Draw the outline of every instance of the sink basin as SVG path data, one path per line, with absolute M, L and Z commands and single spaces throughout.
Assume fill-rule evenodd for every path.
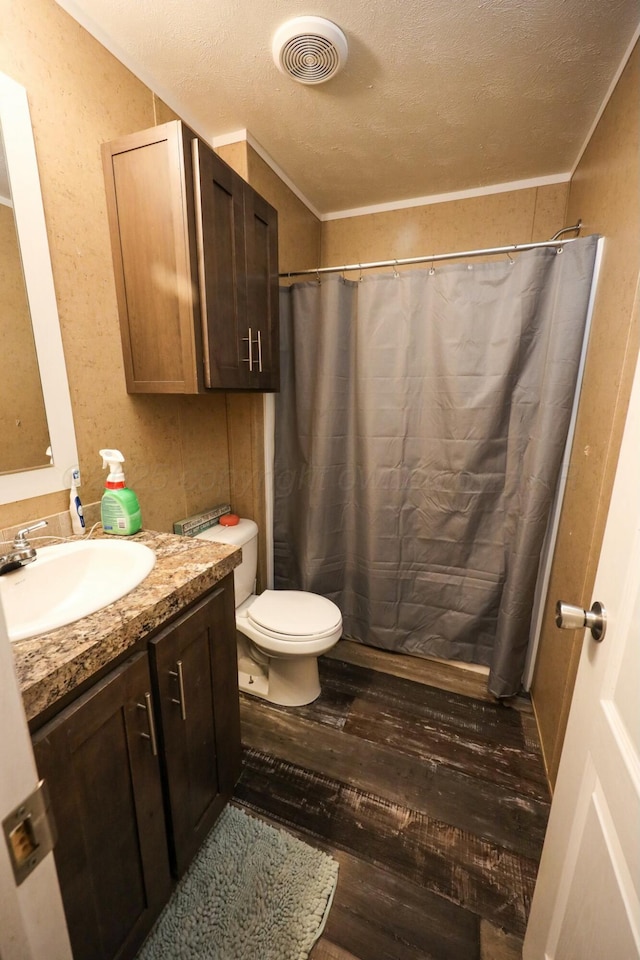
M 39 549 L 35 560 L 22 568 L 0 576 L 0 596 L 8 628 L 9 638 L 12 642 L 36 636 L 76 621 L 105 607 L 124 596 L 144 580 L 155 565 L 155 553 L 144 544 L 125 540 L 90 540 L 68 542 Z

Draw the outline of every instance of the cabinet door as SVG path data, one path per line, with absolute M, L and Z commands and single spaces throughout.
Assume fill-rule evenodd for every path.
M 263 391 L 279 391 L 279 311 L 277 211 L 249 186 L 245 184 L 245 234 L 247 289 L 247 324 L 253 339 L 252 356 L 254 360 L 252 386 Z
M 191 135 L 178 121 L 163 125 L 104 144 L 102 149 L 112 249 L 127 388 L 130 393 L 197 393 L 202 385 L 202 350 L 199 314 L 192 165 L 191 160 Z
M 34 750 L 39 773 L 48 783 L 58 834 L 55 856 L 74 960 L 123 960 L 133 956 L 169 896 L 171 888 L 159 764 L 150 735 L 150 682 L 146 653 L 140 653 L 114 671 L 42 729 L 34 736 Z
M 171 864 L 177 877 L 183 873 L 230 796 L 240 771 L 240 738 L 233 578 L 228 575 L 216 590 L 150 643 L 150 655 L 159 708 L 165 793 L 168 803 Z
M 196 194 L 198 258 L 205 371 L 205 385 L 212 388 L 249 389 L 255 383 L 250 370 L 247 305 L 243 193 L 244 181 L 211 150 L 195 138 L 192 144 Z

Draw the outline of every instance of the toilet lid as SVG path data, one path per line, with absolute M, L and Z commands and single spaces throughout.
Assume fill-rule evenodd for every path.
M 248 617 L 259 627 L 276 635 L 294 638 L 328 635 L 340 626 L 342 618 L 339 608 L 331 601 L 321 596 L 303 591 L 265 590 L 251 605 L 248 610 Z

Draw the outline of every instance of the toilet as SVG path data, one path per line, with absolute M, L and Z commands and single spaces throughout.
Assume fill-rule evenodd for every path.
M 242 691 L 280 705 L 299 706 L 310 703 L 320 695 L 317 658 L 331 649 L 342 636 L 342 617 L 339 609 L 332 601 L 313 593 L 291 590 L 266 590 L 260 595 L 255 594 L 258 530 L 257 524 L 253 520 L 241 518 L 235 526 L 216 525 L 198 534 L 198 538 L 242 547 L 242 563 L 234 570 L 239 686 Z

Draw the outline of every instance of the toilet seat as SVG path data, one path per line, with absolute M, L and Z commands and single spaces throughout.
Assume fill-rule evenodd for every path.
M 301 591 L 283 591 L 266 590 L 246 608 L 246 617 L 257 632 L 271 639 L 293 643 L 325 639 L 334 635 L 337 630 L 341 629 L 342 621 L 340 610 L 333 602 L 322 596 Z

